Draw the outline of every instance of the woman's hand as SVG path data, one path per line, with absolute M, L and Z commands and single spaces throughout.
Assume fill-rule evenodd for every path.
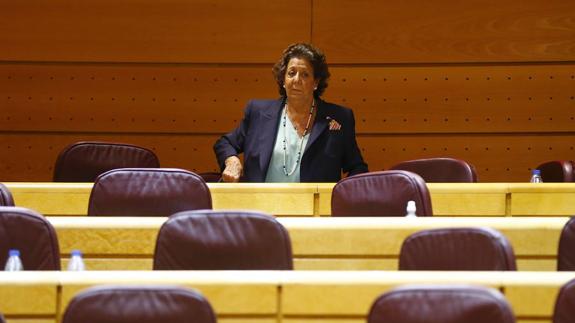
M 229 156 L 225 161 L 225 168 L 222 174 L 222 178 L 223 182 L 239 182 L 241 174 L 243 169 L 240 159 L 236 156 Z

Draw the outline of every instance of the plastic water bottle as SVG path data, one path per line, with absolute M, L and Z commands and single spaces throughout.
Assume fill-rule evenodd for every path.
M 406 215 L 405 217 L 409 218 L 413 218 L 417 217 L 416 212 L 416 206 L 415 201 L 409 200 L 411 201 L 408 201 L 406 209 Z
M 71 255 L 71 257 L 67 267 L 68 271 L 84 271 L 85 269 L 85 265 L 83 260 L 81 251 L 79 250 L 72 250 Z
M 21 271 L 23 270 L 23 266 L 22 262 L 20 258 L 20 254 L 19 250 L 15 249 L 10 249 L 8 259 L 5 266 L 5 271 Z
M 532 171 L 532 175 L 530 181 L 532 183 L 541 183 L 543 182 L 540 171 L 539 169 L 535 169 L 533 170 Z

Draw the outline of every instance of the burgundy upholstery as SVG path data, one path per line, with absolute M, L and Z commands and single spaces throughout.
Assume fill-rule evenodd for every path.
M 41 215 L 31 210 L 18 207 L 0 207 L 0 264 L 5 264 L 8 256 L 9 249 L 19 249 L 24 270 L 60 270 L 60 255 L 59 246 L 55 230 L 50 223 Z
M 448 285 L 440 286 L 428 285 L 426 286 L 408 286 L 397 288 L 380 296 L 371 307 L 367 322 L 372 323 L 494 323 L 515 323 L 515 318 L 510 306 L 502 294 L 494 289 L 476 286 L 454 285 Z
M 129 144 L 98 142 L 78 142 L 67 147 L 60 153 L 56 162 L 54 170 L 54 182 L 93 182 L 101 174 L 109 170 L 120 168 L 159 168 L 160 166 L 158 159 L 154 152 L 144 148 Z
M 7 187 L 1 183 L 0 184 L 0 206 L 15 206 L 14 201 L 11 193 Z
M 70 302 L 64 314 L 62 323 L 157 323 L 161 322 L 178 323 L 216 323 L 216 317 L 208 301 L 200 294 L 192 290 L 179 287 L 145 286 L 107 286 L 101 286 L 85 290 L 75 296 Z
M 5 320 L 2 314 L 0 314 L 0 323 L 5 323 Z
M 161 227 L 157 238 L 154 259 L 154 270 L 289 270 L 293 269 L 291 245 L 290 239 L 287 231 L 273 216 L 260 213 L 244 211 L 211 211 L 207 210 L 182 212 L 171 216 Z
M 406 161 L 400 163 L 392 167 L 391 170 L 406 170 L 418 174 L 424 179 L 426 183 L 441 182 L 477 182 L 477 177 L 475 169 L 473 166 L 462 160 L 451 158 L 430 158 L 428 159 L 422 159 Z
M 570 323 L 575 322 L 575 279 L 573 279 L 562 286 L 556 299 L 553 317 L 553 323 Z
M 513 249 L 506 237 L 499 232 L 489 228 L 444 228 L 419 231 L 411 235 L 404 240 L 400 251 L 399 270 L 479 270 L 484 271 L 493 270 L 497 271 L 516 270 L 516 263 Z
M 572 217 L 565 225 L 561 233 L 560 238 L 558 250 L 558 271 L 575 271 L 575 217 Z
M 345 178 L 339 181 L 334 187 L 332 193 L 331 210 L 332 216 L 405 216 L 407 201 L 412 200 L 416 202 L 417 216 L 432 216 L 432 208 L 430 195 L 424 180 L 416 174 L 406 171 L 393 170 L 365 173 Z
M 549 161 L 544 163 L 535 168 L 540 170 L 543 182 L 575 182 L 574 165 L 574 161 L 569 161 L 560 160 L 556 161 Z
M 211 196 L 208 187 L 201 177 L 189 171 L 178 169 L 165 169 L 143 168 L 137 169 L 123 168 L 109 171 L 99 176 L 95 182 L 90 197 L 88 211 L 88 216 L 167 216 L 181 211 L 212 208 Z

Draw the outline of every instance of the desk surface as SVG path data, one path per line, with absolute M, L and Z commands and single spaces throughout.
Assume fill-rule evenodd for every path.
M 0 272 L 0 301 L 4 314 L 9 318 L 21 318 L 43 317 L 48 321 L 54 322 L 55 318 L 60 317 L 72 297 L 80 291 L 93 285 L 143 284 L 178 285 L 197 289 L 209 300 L 222 322 L 244 322 L 256 320 L 256 322 L 324 322 L 328 321 L 363 322 L 371 305 L 377 296 L 397 286 L 408 284 L 467 284 L 488 286 L 502 290 L 520 321 L 535 320 L 539 322 L 550 322 L 556 296 L 560 287 L 575 277 L 575 272 L 547 272 L 543 273 L 525 272 L 407 272 L 364 271 L 326 272 L 271 271 L 211 271 L 143 272 L 22 272 L 12 273 Z
M 438 216 L 569 216 L 575 214 L 575 183 L 428 183 L 431 195 L 434 214 Z M 334 183 L 315 184 L 299 183 L 287 184 L 209 183 L 214 209 L 251 209 L 258 210 L 278 216 L 329 216 L 331 212 L 331 193 Z M 86 215 L 92 183 L 4 183 L 13 193 L 16 205 L 33 209 L 47 216 L 70 215 Z
M 558 244 L 560 233 L 568 218 L 562 217 L 529 218 L 495 217 L 448 218 L 444 217 L 396 218 L 324 218 L 305 217 L 303 218 L 277 218 L 286 227 L 290 235 L 296 269 L 351 270 L 397 270 L 397 263 L 402 242 L 407 236 L 420 230 L 447 227 L 490 227 L 500 231 L 509 239 L 515 251 L 519 270 L 555 270 Z M 94 269 L 151 269 L 153 255 L 157 233 L 166 218 L 150 217 L 133 218 L 127 217 L 47 217 L 56 229 L 62 254 L 67 255 L 74 249 L 80 249 L 84 253 L 88 267 Z

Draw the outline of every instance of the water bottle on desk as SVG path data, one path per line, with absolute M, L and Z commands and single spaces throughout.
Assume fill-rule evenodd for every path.
M 535 169 L 533 170 L 532 171 L 532 175 L 530 181 L 532 183 L 541 183 L 543 182 L 540 171 L 539 169 Z
M 85 269 L 85 265 L 83 261 L 82 254 L 80 250 L 72 250 L 71 255 L 71 257 L 67 267 L 68 271 L 84 271 Z
M 20 254 L 19 250 L 15 249 L 11 249 L 9 250 L 9 254 L 5 267 L 5 271 L 21 271 L 23 270 L 23 266 L 22 262 L 20 258 Z
M 413 218 L 417 217 L 416 212 L 416 206 L 415 201 L 409 200 L 406 207 L 406 218 Z

